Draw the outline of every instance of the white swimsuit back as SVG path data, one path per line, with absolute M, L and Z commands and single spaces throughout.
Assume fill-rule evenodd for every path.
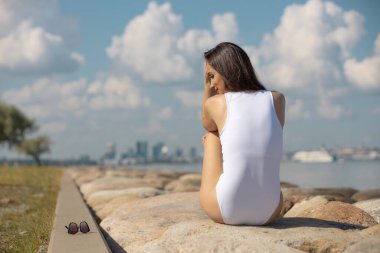
M 222 147 L 223 161 L 223 171 L 216 186 L 217 199 L 223 219 L 226 224 L 233 224 L 262 225 L 268 220 L 280 201 L 281 190 L 279 172 L 283 149 L 283 131 L 276 114 L 272 92 L 265 90 L 260 91 L 230 92 L 225 93 L 227 108 L 227 115 L 224 126 L 219 135 Z

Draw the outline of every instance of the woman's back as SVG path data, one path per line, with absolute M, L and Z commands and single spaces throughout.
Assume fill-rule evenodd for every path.
M 225 93 L 227 115 L 220 135 L 223 157 L 223 171 L 216 186 L 217 195 L 224 221 L 230 224 L 251 224 L 256 225 L 263 224 L 267 221 L 279 202 L 281 190 L 279 176 L 279 169 L 282 156 L 282 127 L 277 117 L 273 99 L 272 92 L 265 90 L 257 90 L 259 91 L 231 92 Z

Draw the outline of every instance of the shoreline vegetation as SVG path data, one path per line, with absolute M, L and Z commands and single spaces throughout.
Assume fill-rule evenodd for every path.
M 50 234 L 53 226 L 57 198 L 60 187 L 61 178 L 64 170 L 56 167 L 48 167 L 26 166 L 16 167 L 0 166 L 0 252 L 47 252 Z

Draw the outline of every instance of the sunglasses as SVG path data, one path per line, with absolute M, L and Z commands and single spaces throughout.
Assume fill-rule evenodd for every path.
M 89 225 L 84 221 L 83 221 L 79 224 L 79 228 L 78 225 L 74 222 L 70 222 L 69 226 L 64 226 L 68 229 L 68 233 L 71 234 L 76 234 L 78 232 L 78 228 L 82 233 L 86 233 L 90 231 Z

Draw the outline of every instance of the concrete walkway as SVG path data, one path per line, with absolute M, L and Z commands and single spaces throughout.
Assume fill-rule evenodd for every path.
M 68 253 L 66 252 L 75 253 L 109 253 L 111 252 L 104 238 L 83 199 L 74 181 L 67 171 L 64 171 L 64 173 L 61 184 L 61 188 L 58 197 L 56 209 L 54 225 L 51 235 L 48 249 L 48 253 Z M 70 222 L 74 222 L 78 224 L 82 221 L 86 221 L 89 224 L 90 232 L 86 233 L 79 232 L 73 235 L 68 233 L 66 227 Z

